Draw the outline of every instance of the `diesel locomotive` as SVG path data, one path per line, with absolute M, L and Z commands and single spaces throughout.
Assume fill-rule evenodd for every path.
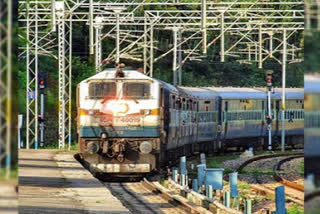
M 108 69 L 80 82 L 77 88 L 77 104 L 78 114 L 77 118 L 80 154 L 82 159 L 92 167 L 100 172 L 121 176 L 138 175 L 160 171 L 162 165 L 183 155 L 191 155 L 198 152 L 214 152 L 232 147 L 243 148 L 250 146 L 266 146 L 267 141 L 268 125 L 266 120 L 267 110 L 267 98 L 266 89 L 262 88 L 208 87 L 176 87 L 172 85 L 145 75 L 137 70 L 129 69 Z M 304 114 L 304 96 L 303 89 L 295 88 L 288 88 L 286 95 L 286 105 L 285 118 L 281 118 L 281 94 L 279 89 L 274 89 L 272 93 L 272 129 L 273 141 L 276 145 L 279 140 L 281 132 L 281 120 L 285 120 L 287 142 L 294 145 L 303 142 Z

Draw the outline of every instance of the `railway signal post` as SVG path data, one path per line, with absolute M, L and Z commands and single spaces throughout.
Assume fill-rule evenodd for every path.
M 272 117 L 271 100 L 271 96 L 272 82 L 273 72 L 272 70 L 268 70 L 266 73 L 267 85 L 268 90 L 267 94 L 268 100 L 268 112 L 267 116 L 268 132 L 268 150 L 271 151 L 272 149 Z
M 45 111 L 44 102 L 45 97 L 44 90 L 46 86 L 46 82 L 45 73 L 43 72 L 39 72 L 39 78 L 38 76 L 39 81 L 40 97 L 40 114 L 38 120 L 39 118 L 40 128 L 40 147 L 43 147 L 44 145 L 44 131 L 45 127 L 44 120 L 44 109 Z

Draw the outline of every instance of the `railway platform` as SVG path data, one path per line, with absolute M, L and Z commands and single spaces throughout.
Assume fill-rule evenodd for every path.
M 63 152 L 56 150 L 19 150 L 19 213 L 24 214 L 28 214 L 41 213 L 46 214 L 55 213 L 74 214 L 89 213 L 100 214 L 104 213 L 123 214 L 131 213 L 118 199 L 114 197 L 110 191 L 99 181 L 95 178 L 74 159 L 75 152 Z
M 16 190 L 16 186 L 17 184 L 16 180 L 1 180 L 0 178 L 0 214 L 4 213 L 7 214 L 18 214 L 18 198 Z

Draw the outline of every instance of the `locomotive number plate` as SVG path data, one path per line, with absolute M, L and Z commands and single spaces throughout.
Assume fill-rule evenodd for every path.
M 118 125 L 139 125 L 141 122 L 141 118 L 139 117 L 118 117 L 114 118 L 114 123 Z
M 142 121 L 141 117 L 125 117 L 127 116 L 117 117 L 103 116 L 101 117 L 100 117 L 99 121 L 101 125 L 119 125 L 117 126 L 124 125 L 122 126 L 131 125 L 140 125 Z

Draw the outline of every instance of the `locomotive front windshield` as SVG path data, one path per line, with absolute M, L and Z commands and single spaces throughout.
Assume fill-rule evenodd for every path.
M 123 93 L 124 97 L 128 98 L 141 99 L 146 99 L 150 97 L 150 84 L 148 83 L 124 83 L 123 86 Z
M 106 97 L 115 97 L 116 95 L 116 83 L 108 82 L 93 82 L 95 83 L 90 83 L 89 88 L 89 97 L 92 99 L 102 99 Z

